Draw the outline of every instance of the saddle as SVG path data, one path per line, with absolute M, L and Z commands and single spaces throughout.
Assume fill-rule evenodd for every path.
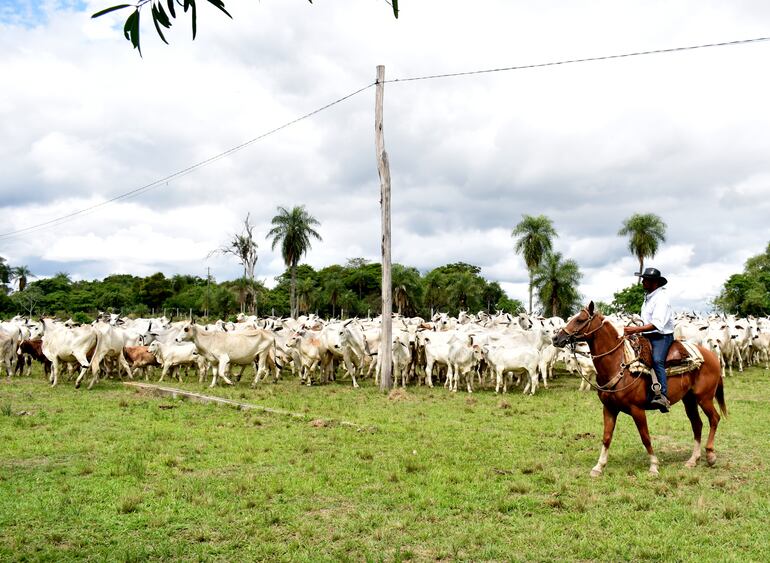
M 699 350 L 695 345 L 685 342 L 674 340 L 668 352 L 664 365 L 668 376 L 679 375 L 699 368 L 704 360 Z M 631 371 L 648 373 L 652 372 L 652 346 L 648 338 L 642 335 L 633 335 L 627 339 L 625 354 L 627 363 Z

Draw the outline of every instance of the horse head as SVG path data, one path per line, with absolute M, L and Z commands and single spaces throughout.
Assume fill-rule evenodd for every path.
M 566 325 L 553 337 L 552 341 L 554 346 L 559 347 L 563 347 L 568 344 L 587 339 L 597 328 L 593 319 L 602 316 L 596 309 L 592 300 L 588 305 L 580 310 L 577 314 L 570 318 Z

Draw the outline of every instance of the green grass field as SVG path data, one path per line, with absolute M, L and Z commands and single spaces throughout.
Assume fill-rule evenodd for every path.
M 770 439 L 770 374 L 755 368 L 725 381 L 729 415 L 717 432 L 717 466 L 692 469 L 682 467 L 691 452 L 691 431 L 681 404 L 668 415 L 650 414 L 650 428 L 662 471 L 658 479 L 647 476 L 648 460 L 631 418 L 621 415 L 604 476 L 594 480 L 587 475 L 600 453 L 601 407 L 594 393 L 578 393 L 578 380 L 563 375 L 532 398 L 515 392 L 499 397 L 490 391 L 450 394 L 442 388 L 408 388 L 406 395 L 388 399 L 368 381 L 356 391 L 343 382 L 308 388 L 288 379 L 251 390 L 246 383 L 211 390 L 211 394 L 308 414 L 306 419 L 145 396 L 114 381 L 101 382 L 91 391 L 74 389 L 68 381 L 51 390 L 40 375 L 0 382 L 0 560 L 309 560 L 395 561 L 460 560 L 703 560 L 770 561 Z M 338 424 L 313 424 L 316 418 L 345 419 L 370 429 L 360 431 Z M 196 382 L 182 387 L 207 392 Z

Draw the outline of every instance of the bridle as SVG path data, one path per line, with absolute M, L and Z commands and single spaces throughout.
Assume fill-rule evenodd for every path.
M 590 327 L 590 323 L 597 317 L 596 313 L 592 314 L 589 314 L 587 309 L 583 308 L 581 312 L 584 311 L 588 314 L 588 318 L 584 320 L 580 326 L 572 330 L 573 331 L 568 330 L 566 326 L 561 329 L 568 335 L 570 344 L 576 342 L 580 338 L 586 339 L 585 338 L 592 335 L 596 332 L 607 322 L 606 319 L 602 319 L 601 323 L 595 328 L 585 333 L 579 333 L 583 328 Z
M 597 317 L 596 313 L 590 314 L 586 308 L 581 309 L 588 314 L 588 318 L 584 320 L 580 326 L 570 331 L 565 326 L 562 330 L 568 335 L 568 343 L 572 351 L 575 362 L 578 372 L 583 380 L 591 387 L 599 392 L 616 393 L 624 390 L 636 384 L 642 374 L 639 372 L 635 374 L 631 382 L 627 385 L 618 389 L 612 389 L 623 377 L 629 366 L 633 361 L 626 363 L 621 360 L 619 372 L 605 385 L 596 385 L 587 378 L 583 374 L 577 359 L 577 353 L 576 346 L 579 339 L 585 340 L 599 330 L 607 323 L 607 319 L 602 319 L 598 326 L 592 329 L 590 327 L 592 321 Z M 614 352 L 623 345 L 627 339 L 625 335 L 621 335 L 618 339 L 618 343 L 614 347 L 607 351 L 600 354 L 591 354 L 592 359 L 600 358 L 608 355 Z M 581 333 L 584 328 L 591 330 Z

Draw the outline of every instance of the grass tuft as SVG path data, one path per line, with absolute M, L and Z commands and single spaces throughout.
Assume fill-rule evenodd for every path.
M 11 416 L 12 414 L 12 406 L 10 402 L 5 402 L 0 408 L 0 414 L 1 412 L 3 416 Z
M 118 505 L 118 512 L 121 514 L 128 514 L 137 511 L 142 502 L 142 497 L 137 494 L 129 494 L 121 499 Z

